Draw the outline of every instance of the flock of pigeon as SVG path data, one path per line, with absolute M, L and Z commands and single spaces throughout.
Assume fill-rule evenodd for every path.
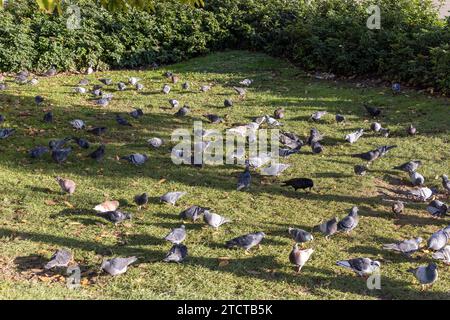
M 407 173 L 414 188 L 409 190 L 407 195 L 415 201 L 430 201 L 427 210 L 433 217 L 440 218 L 448 214 L 448 206 L 441 201 L 433 198 L 439 191 L 425 186 L 425 178 L 417 171 L 422 163 L 416 159 L 393 168 Z M 105 92 L 110 86 L 117 85 L 117 90 L 122 91 L 131 86 L 140 92 L 145 87 L 140 83 L 140 79 L 132 77 L 127 81 L 114 84 L 111 79 L 100 79 L 102 84 L 95 84 L 90 91 L 86 88 L 91 82 L 84 78 L 73 90 L 79 94 L 91 94 L 96 105 L 106 107 L 113 100 L 113 94 Z M 83 149 L 91 149 L 90 143 L 85 138 L 73 136 L 49 141 L 48 146 L 36 146 L 29 151 L 30 158 L 41 158 L 48 152 L 57 164 L 65 163 L 72 151 L 74 146 L 67 146 L 70 142 Z M 285 158 L 297 153 L 305 146 L 309 146 L 314 154 L 322 153 L 325 148 L 322 144 L 323 136 L 316 128 L 312 128 L 305 143 L 296 133 L 281 131 L 279 139 L 283 147 L 279 149 L 279 158 Z M 248 190 L 251 186 L 251 169 L 260 169 L 263 175 L 278 176 L 290 165 L 279 163 L 270 163 L 274 156 L 269 153 L 246 159 L 246 168 L 238 177 L 237 190 Z M 312 233 L 296 228 L 288 228 L 287 233 L 295 242 L 288 259 L 299 273 L 314 251 L 310 248 L 303 248 L 306 244 L 314 239 Z M 349 233 L 357 227 L 359 222 L 358 207 L 354 206 L 342 220 L 334 217 L 314 227 L 312 231 L 323 234 L 327 239 L 339 232 Z M 250 140 L 261 126 L 265 124 L 270 128 L 280 127 L 285 111 L 277 108 L 272 116 L 267 115 L 255 118 L 251 123 L 230 128 L 227 130 Z M 433 251 L 432 257 L 450 265 L 450 225 L 430 235 L 424 252 Z M 164 239 L 173 244 L 163 261 L 181 263 L 188 256 L 188 248 L 183 243 L 187 236 L 187 231 L 184 224 L 172 230 Z M 216 230 L 232 220 L 215 213 L 209 208 L 193 205 L 180 213 L 180 219 L 196 222 L 202 216 L 205 223 Z M 353 270 L 358 275 L 366 277 L 379 270 L 381 266 L 380 262 L 366 257 L 361 257 L 353 259 L 338 261 L 337 265 Z M 115 224 L 131 218 L 133 215 L 119 210 L 119 201 L 105 201 L 94 208 L 98 215 Z M 364 175 L 371 163 L 380 159 L 397 146 L 385 145 L 364 153 L 351 155 L 365 162 L 354 167 L 355 175 Z M 226 248 L 239 247 L 245 249 L 246 254 L 251 249 L 259 246 L 265 237 L 265 232 L 254 232 L 226 241 Z M 130 265 L 137 261 L 137 257 L 117 257 L 109 260 L 104 260 L 101 269 L 113 276 L 124 273 Z M 436 263 L 430 263 L 410 270 L 422 285 L 431 285 L 438 279 L 438 268 Z M 422 238 L 417 237 L 408 240 L 383 245 L 383 249 L 397 251 L 409 256 L 421 249 Z M 44 269 L 67 267 L 73 260 L 72 252 L 62 247 L 52 257 Z M 311 190 L 314 186 L 313 180 L 306 178 L 295 178 L 283 182 L 283 186 L 291 187 L 295 189 Z M 78 133 L 85 129 L 89 134 L 102 135 L 107 131 L 107 127 L 96 127 L 86 130 L 85 122 L 81 119 L 75 119 L 69 123 Z M 77 189 L 74 181 L 57 176 L 56 180 L 63 192 L 72 195 Z M 148 155 L 136 153 L 119 158 L 134 165 L 143 165 L 148 159 Z M 168 192 L 160 197 L 160 201 L 173 205 L 187 192 Z M 188 104 L 181 107 L 177 100 L 171 98 L 169 102 L 173 109 L 178 109 L 174 115 L 178 117 L 186 116 L 190 111 Z M 24 71 L 17 74 L 15 79 L 17 83 L 35 85 L 39 82 L 37 78 L 28 79 L 29 73 Z M 241 87 L 233 87 L 240 99 L 245 99 L 247 87 L 252 85 L 252 80 L 246 79 L 240 82 Z M 360 129 L 345 136 L 343 140 L 353 145 L 365 134 L 365 129 Z M 371 130 L 385 137 L 389 137 L 390 131 L 377 122 L 373 122 L 367 130 Z M 88 155 L 97 161 L 101 161 L 106 153 L 106 145 L 100 145 Z M 136 195 L 134 201 L 139 208 L 147 205 L 149 198 L 147 193 Z M 402 213 L 406 203 L 398 200 L 392 200 L 392 211 L 398 215 Z M 381 115 L 382 109 L 372 106 L 364 105 L 369 116 L 375 118 Z M 149 147 L 160 148 L 165 143 L 161 138 L 155 137 L 148 140 Z M 0 128 L 0 139 L 5 139 L 14 134 L 16 130 L 8 128 Z M 311 115 L 310 121 L 317 122 L 327 115 L 327 111 L 317 111 Z M 124 126 L 133 126 L 122 114 L 116 114 L 117 125 Z M 214 124 L 223 122 L 223 118 L 214 114 L 204 114 L 205 118 Z M 450 181 L 446 175 L 442 175 L 443 194 L 450 192 Z M 164 74 L 174 86 L 180 81 L 180 76 L 168 72 Z M 128 115 L 137 120 L 144 115 L 143 109 L 134 109 Z M 43 118 L 43 122 L 53 122 L 53 114 L 49 111 Z M 162 94 L 169 95 L 172 85 L 165 84 L 162 89 Z M 412 125 L 405 129 L 409 135 L 416 135 L 417 131 Z M 339 123 L 346 121 L 345 115 L 337 114 L 334 119 Z M 234 102 L 230 99 L 225 99 L 223 107 L 232 108 Z M 3 82 L 4 77 L 0 75 L 0 90 L 7 90 L 7 85 Z M 52 67 L 44 76 L 53 76 L 57 74 L 56 68 Z M 46 99 L 37 95 L 34 102 L 39 106 Z M 199 91 L 207 92 L 211 89 L 211 85 L 202 85 Z M 187 81 L 181 84 L 182 90 L 188 90 L 190 86 Z M 400 89 L 397 84 L 392 87 L 394 93 L 399 93 Z M 182 150 L 173 150 L 176 155 L 182 157 Z M 202 152 L 206 151 L 208 144 L 202 142 Z M 235 154 L 236 158 L 245 158 L 245 154 Z M 204 130 L 199 135 L 205 136 L 209 133 Z M 6 119 L 0 115 L 0 124 Z M 93 73 L 91 67 L 87 73 Z

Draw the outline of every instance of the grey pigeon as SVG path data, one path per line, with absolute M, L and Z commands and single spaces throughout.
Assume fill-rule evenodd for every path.
M 112 79 L 106 78 L 102 78 L 104 79 L 99 79 L 99 81 L 106 85 L 111 85 L 112 83 Z
M 323 135 L 319 133 L 319 132 L 316 128 L 312 128 L 310 131 L 310 134 L 307 140 L 307 144 L 312 146 L 314 143 L 319 142 L 322 140 L 323 140 Z
M 42 157 L 45 153 L 49 152 L 49 148 L 48 148 L 44 146 L 37 146 L 29 151 L 29 156 L 32 158 L 38 158 Z
M 204 221 L 210 226 L 216 229 L 217 229 L 223 224 L 231 222 L 231 220 L 225 217 L 219 215 L 215 213 L 207 211 L 205 211 L 203 217 Z
M 426 209 L 431 215 L 437 217 L 441 217 L 448 214 L 448 206 L 444 203 L 442 201 L 436 200 L 434 200 L 430 202 Z
M 144 89 L 144 85 L 140 83 L 136 83 L 135 85 L 135 89 L 138 91 L 142 91 Z
M 378 107 L 369 106 L 365 104 L 364 105 L 364 106 L 367 112 L 373 117 L 377 117 L 381 115 L 381 109 L 377 108 Z
M 402 241 L 397 243 L 385 244 L 383 245 L 383 249 L 388 250 L 396 251 L 400 252 L 409 256 L 411 255 L 420 249 L 420 245 L 423 240 L 421 237 L 416 237 L 418 238 L 414 238 Z
M 244 97 L 246 94 L 246 89 L 239 87 L 233 87 L 233 88 L 236 92 L 237 94 L 238 92 L 239 96 Z
M 76 185 L 74 181 L 69 179 L 64 179 L 58 176 L 57 178 L 56 176 L 56 180 L 60 186 L 62 191 L 71 195 L 75 192 L 76 188 Z
M 7 128 L 2 128 L 4 129 L 0 129 L 0 139 L 5 139 L 9 137 L 16 131 L 15 129 Z
M 186 106 L 184 106 L 178 110 L 175 114 L 175 116 L 181 117 L 186 116 L 189 112 L 190 111 L 188 107 Z
M 346 119 L 344 118 L 346 117 L 340 114 L 336 114 L 335 119 L 337 123 L 345 122 Z
M 104 158 L 105 152 L 105 145 L 101 144 L 103 145 L 100 146 L 95 150 L 91 153 L 90 152 L 89 157 L 99 162 Z
M 424 187 L 416 189 L 407 191 L 407 194 L 411 196 L 417 200 L 422 201 L 427 201 L 435 192 L 431 189 L 427 187 Z
M 361 175 L 362 176 L 366 174 L 367 170 L 367 166 L 361 165 L 355 165 L 354 168 L 354 173 L 358 175 Z
M 400 165 L 393 168 L 396 170 L 398 170 L 403 171 L 409 173 L 415 172 L 422 164 L 422 162 L 418 160 L 413 160 Z
M 379 132 L 382 128 L 381 124 L 377 122 L 373 122 L 371 125 L 371 127 L 370 127 L 372 131 Z
M 66 161 L 70 153 L 72 152 L 72 148 L 70 146 L 69 148 L 59 149 L 52 150 L 52 155 L 51 153 L 52 158 L 56 163 L 60 164 Z
M 194 205 L 184 210 L 180 213 L 180 218 L 184 220 L 188 219 L 193 221 L 194 222 L 198 219 L 199 219 L 202 214 L 203 214 L 210 209 L 208 208 L 202 207 Z
M 120 125 L 125 126 L 129 126 L 131 127 L 132 125 L 127 119 L 123 118 L 120 114 L 116 114 L 116 118 L 115 118 L 117 123 Z
M 308 242 L 313 240 L 313 235 L 310 233 L 302 229 L 288 227 L 288 232 L 289 234 L 296 243 L 303 243 Z
M 337 229 L 338 221 L 337 217 L 335 217 L 319 225 L 315 226 L 313 230 L 317 230 L 324 234 L 326 239 L 327 239 L 332 235 L 336 233 Z
M 323 146 L 318 142 L 314 142 L 311 146 L 312 151 L 314 154 L 318 154 L 323 152 Z
M 63 148 L 65 144 L 71 140 L 73 138 L 69 137 L 66 137 L 66 138 L 58 140 L 50 140 L 48 145 L 51 150 L 55 150 Z
M 450 181 L 447 175 L 442 175 L 442 184 L 444 188 L 447 192 L 450 192 Z
M 228 107 L 232 107 L 233 105 L 233 103 L 231 99 L 225 99 L 224 102 L 224 106 L 228 108 Z
M 395 201 L 392 205 L 392 210 L 394 214 L 398 215 L 402 213 L 404 209 L 404 203 L 400 201 Z
M 139 194 L 134 197 L 134 202 L 138 205 L 139 209 L 143 206 L 147 205 L 149 198 L 147 193 L 142 193 L 144 194 Z
M 188 254 L 188 250 L 186 246 L 182 244 L 174 244 L 167 254 L 163 261 L 166 262 L 173 262 L 180 263 L 186 258 Z
M 63 248 L 62 249 L 58 249 L 52 256 L 50 260 L 44 267 L 45 271 L 51 269 L 55 267 L 67 267 L 71 261 L 73 257 L 72 253 L 68 250 Z
M 137 119 L 145 114 L 143 113 L 142 109 L 134 109 L 134 110 L 130 112 L 130 116 L 134 117 L 133 118 Z
M 186 237 L 186 232 L 185 227 L 186 226 L 182 225 L 178 228 L 175 228 L 163 239 L 170 242 L 174 244 L 179 244 L 184 241 Z
M 441 250 L 448 242 L 450 238 L 450 225 L 445 228 L 439 230 L 431 235 L 427 242 L 427 247 L 432 250 L 437 251 Z
M 213 114 L 204 114 L 206 115 L 202 115 L 210 121 L 210 123 L 215 124 L 216 124 L 220 123 L 224 121 L 220 116 Z
M 343 231 L 347 233 L 351 232 L 358 224 L 359 223 L 358 208 L 359 207 L 354 206 L 348 215 L 338 222 L 337 229 L 339 231 Z
M 163 86 L 162 91 L 164 94 L 168 94 L 170 92 L 171 88 L 170 86 L 166 84 L 166 85 Z
M 245 171 L 239 175 L 237 187 L 237 191 L 239 191 L 245 189 L 249 189 L 251 184 L 251 176 L 248 162 L 247 160 Z
M 55 76 L 57 72 L 56 67 L 55 65 L 51 66 L 44 74 L 44 76 L 51 77 L 51 76 Z
M 132 219 L 132 215 L 129 213 L 124 212 L 117 210 L 113 210 L 115 211 L 99 212 L 98 211 L 97 215 L 115 224 L 122 222 L 126 220 Z
M 160 201 L 165 202 L 170 204 L 175 205 L 178 199 L 185 195 L 188 192 L 169 192 L 160 197 Z
M 363 277 L 371 274 L 379 269 L 381 265 L 379 261 L 373 260 L 369 258 L 354 258 L 356 259 L 342 260 L 337 262 L 337 265 L 350 269 L 357 273 L 358 275 Z
M 296 266 L 296 273 L 300 272 L 302 268 L 306 263 L 307 262 L 314 251 L 313 249 L 309 248 L 310 249 L 300 250 L 298 247 L 297 242 L 293 247 L 292 251 L 290 252 L 289 257 L 290 262 Z
M 80 86 L 85 86 L 89 84 L 89 80 L 85 78 L 83 79 L 81 79 L 78 84 Z
M 446 245 L 445 247 L 436 252 L 432 254 L 433 259 L 442 260 L 445 264 L 450 265 L 450 245 Z
M 172 107 L 173 108 L 177 108 L 179 105 L 179 101 L 175 99 L 169 99 L 169 102 Z
M 143 165 L 148 159 L 148 156 L 144 154 L 143 154 L 135 153 L 137 154 L 133 154 L 119 158 L 122 160 L 125 160 L 137 166 L 139 165 Z
M 425 180 L 424 179 L 424 178 L 420 173 L 416 172 L 411 172 L 410 175 L 410 180 L 413 186 L 419 186 L 424 185 Z
M 43 119 L 44 122 L 49 123 L 53 122 L 53 114 L 50 110 L 49 112 L 45 113 Z
M 417 280 L 419 281 L 423 288 L 427 285 L 431 285 L 438 280 L 438 268 L 436 264 L 434 263 L 429 263 L 428 265 L 420 266 L 417 268 L 412 268 L 407 271 L 413 273 Z
M 89 149 L 90 147 L 90 145 L 88 141 L 82 138 L 73 137 L 73 139 L 78 146 L 84 149 Z
M 352 144 L 354 143 L 363 135 L 364 131 L 363 129 L 359 129 L 358 131 L 348 134 L 345 137 L 345 141 L 346 141 Z
M 357 154 L 353 154 L 352 157 L 356 157 L 371 162 L 386 155 L 389 151 L 390 150 L 397 147 L 396 145 L 391 145 L 393 146 L 383 146 L 379 147 L 376 149 L 365 153 Z
M 190 86 L 188 82 L 184 82 L 182 85 L 182 89 L 184 90 L 188 90 Z
M 101 268 L 112 276 L 114 276 L 122 274 L 126 272 L 128 268 L 128 266 L 137 261 L 136 257 L 132 256 L 132 257 L 123 258 L 119 257 L 108 260 L 103 261 Z
M 327 111 L 318 111 L 316 112 L 311 115 L 310 120 L 317 121 L 319 121 L 322 117 L 328 113 Z
M 291 155 L 299 153 L 301 147 L 298 147 L 294 149 L 286 148 L 279 148 L 279 156 L 282 157 L 289 157 Z
M 106 98 L 103 97 L 94 101 L 95 103 L 96 104 L 103 107 L 108 105 L 110 100 Z
M 0 115 L 0 124 L 4 122 L 5 121 L 5 117 L 2 115 Z
M 236 247 L 240 247 L 244 248 L 247 252 L 252 248 L 255 246 L 259 245 L 265 236 L 265 232 L 255 232 L 257 233 L 252 233 L 237 237 L 230 240 L 226 242 L 226 247 L 229 248 Z

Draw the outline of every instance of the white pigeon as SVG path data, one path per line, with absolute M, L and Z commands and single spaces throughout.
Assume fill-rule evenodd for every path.
M 417 199 L 421 201 L 426 201 L 433 195 L 433 191 L 427 187 L 424 187 L 413 190 L 410 190 L 409 193 L 411 195 Z
M 125 273 L 127 270 L 129 265 L 137 261 L 137 258 L 133 256 L 134 257 L 124 258 L 114 258 L 110 260 L 104 260 L 101 266 L 102 269 L 108 273 L 113 276 L 119 275 Z
M 128 80 L 129 84 L 130 84 L 134 86 L 140 81 L 140 79 L 135 77 L 130 77 Z
M 171 89 L 171 88 L 170 86 L 166 84 L 166 85 L 163 86 L 162 91 L 164 94 L 169 94 L 169 93 Z
M 223 224 L 231 222 L 231 220 L 225 217 L 218 215 L 218 214 L 207 211 L 205 211 L 203 217 L 205 222 L 210 226 L 216 229 L 217 229 Z
M 88 67 L 86 71 L 86 74 L 89 75 L 93 73 L 94 73 L 94 71 L 92 67 Z
M 271 153 L 262 153 L 258 156 L 257 156 L 249 158 L 249 165 L 254 168 L 258 168 L 261 167 L 271 161 L 272 158 Z
M 251 79 L 245 79 L 239 82 L 239 84 L 249 87 L 247 86 L 250 86 L 253 82 L 253 80 Z
M 263 175 L 276 176 L 280 175 L 283 171 L 290 167 L 290 165 L 288 164 L 274 163 L 276 164 L 272 164 L 268 167 L 261 169 L 261 174 Z
M 70 123 L 74 129 L 80 130 L 84 128 L 85 128 L 85 124 L 83 120 L 78 119 L 74 119 L 76 120 L 70 121 Z
M 355 142 L 363 135 L 364 131 L 363 129 L 360 129 L 352 133 L 346 135 L 344 140 L 352 144 Z
M 87 89 L 82 87 L 76 87 L 74 88 L 74 92 L 75 92 L 79 94 L 85 94 L 87 91 Z
M 162 139 L 155 137 L 153 138 L 152 138 L 147 141 L 150 146 L 154 148 L 158 148 L 162 146 L 164 143 Z
M 38 84 L 39 83 L 38 79 L 34 78 L 33 78 L 27 82 L 31 85 L 33 85 L 33 86 Z

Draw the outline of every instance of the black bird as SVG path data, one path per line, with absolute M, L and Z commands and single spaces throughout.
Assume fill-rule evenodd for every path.
M 285 184 L 281 186 L 290 186 L 294 188 L 296 192 L 299 189 L 309 189 L 311 192 L 311 190 L 314 186 L 313 180 L 312 180 L 308 178 L 296 178 L 281 182 Z
M 78 146 L 84 149 L 89 149 L 90 145 L 88 141 L 82 138 L 73 137 L 72 139 L 73 139 Z
M 66 161 L 68 157 L 72 150 L 71 146 L 67 148 L 63 149 L 54 149 L 52 152 L 52 159 L 59 164 Z
M 36 95 L 35 99 L 34 97 L 35 103 L 39 105 L 40 104 L 44 101 L 44 98 L 43 97 L 38 95 L 37 97 Z
M 135 109 L 129 113 L 134 119 L 137 119 L 145 114 L 143 112 L 142 110 L 143 109 Z
M 136 195 L 134 198 L 134 202 L 138 205 L 139 209 L 143 206 L 145 206 L 148 202 L 149 198 L 147 193 L 142 193 L 144 194 Z
M 97 215 L 107 220 L 116 224 L 125 220 L 130 219 L 132 218 L 131 214 L 127 213 L 117 210 L 113 211 L 110 211 L 101 213 L 97 213 Z
M 43 118 L 43 121 L 47 123 L 49 123 L 53 122 L 53 115 L 51 111 L 50 111 L 46 113 L 45 114 Z
M 102 145 L 99 147 L 88 156 L 91 157 L 91 158 L 97 161 L 101 161 L 103 158 L 105 154 L 105 145 Z
M 369 106 L 365 104 L 364 105 L 364 106 L 368 113 L 373 117 L 377 117 L 381 115 L 381 109 L 380 109 L 376 107 Z
M 38 158 L 42 157 L 45 153 L 49 152 L 49 148 L 48 148 L 44 146 L 37 146 L 29 151 L 29 156 L 32 158 Z
M 371 162 L 377 159 L 382 157 L 388 153 L 388 151 L 392 149 L 398 147 L 395 145 L 391 145 L 393 146 L 383 146 L 371 151 L 365 153 L 357 154 L 353 154 L 352 157 L 356 157 Z
M 105 127 L 95 127 L 87 131 L 95 135 L 99 136 L 106 132 L 107 130 L 107 128 Z
M 116 120 L 119 125 L 126 126 L 132 126 L 128 121 L 119 114 L 116 115 Z
M 206 115 L 202 115 L 210 121 L 210 123 L 217 124 L 223 122 L 223 118 L 219 117 L 218 115 L 212 114 L 204 114 Z
M 66 137 L 66 138 L 59 140 L 50 140 L 49 143 L 49 148 L 52 150 L 57 150 L 63 148 L 65 144 L 71 140 L 73 138 L 69 137 Z

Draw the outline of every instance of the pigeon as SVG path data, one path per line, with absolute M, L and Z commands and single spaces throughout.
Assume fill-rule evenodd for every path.
M 337 123 L 345 122 L 345 120 L 346 120 L 344 116 L 340 114 L 336 114 L 335 119 Z
M 142 110 L 143 109 L 135 109 L 129 113 L 134 119 L 137 119 L 145 114 L 143 112 Z
M 291 166 L 290 164 L 274 163 L 267 167 L 261 169 L 261 174 L 263 175 L 274 176 L 278 176 L 284 171 Z
M 442 175 L 442 184 L 444 188 L 447 192 L 450 192 L 450 181 L 447 175 Z
M 108 105 L 110 100 L 106 98 L 103 97 L 101 98 L 93 101 L 98 105 L 99 105 L 103 107 Z
M 73 139 L 78 146 L 84 149 L 89 149 L 90 145 L 89 142 L 82 138 L 73 137 L 72 139 Z
M 398 147 L 395 145 L 391 145 L 393 146 L 383 146 L 371 151 L 359 154 L 353 154 L 352 157 L 355 157 L 360 158 L 369 162 L 372 162 L 377 159 L 382 157 L 388 153 L 388 151 L 392 149 Z
M 171 88 L 170 86 L 166 84 L 166 85 L 163 86 L 162 91 L 164 94 L 169 94 L 169 93 L 171 89 Z
M 206 118 L 211 122 L 209 123 L 216 124 L 220 123 L 224 121 L 225 120 L 217 115 L 213 114 L 204 114 L 206 115 L 202 115 Z
M 383 249 L 388 250 L 397 251 L 409 256 L 411 255 L 420 249 L 420 245 L 423 240 L 421 237 L 416 237 L 418 238 L 414 238 L 402 241 L 397 243 L 385 244 L 383 245 Z
M 407 133 L 412 136 L 413 135 L 415 135 L 417 133 L 417 129 L 411 124 L 407 129 Z
M 282 125 L 282 124 L 274 118 L 270 117 L 269 115 L 265 115 L 265 119 L 266 119 L 265 121 L 267 122 L 268 126 L 273 127 L 283 126 Z
M 449 241 L 450 237 L 450 225 L 445 228 L 439 230 L 431 235 L 427 242 L 427 247 L 432 250 L 437 251 L 441 250 L 447 243 Z
M 261 167 L 271 161 L 272 158 L 270 153 L 262 153 L 258 156 L 252 157 L 248 159 L 248 165 L 254 168 L 258 168 Z
M 186 237 L 186 232 L 185 227 L 186 226 L 182 225 L 180 227 L 172 229 L 172 231 L 163 239 L 170 242 L 174 244 L 179 244 L 184 241 Z
M 81 94 L 85 94 L 87 91 L 87 89 L 83 87 L 76 87 L 72 90 L 76 93 Z
M 389 137 L 390 133 L 390 129 L 385 128 L 381 128 L 380 130 L 380 134 L 384 137 L 386 138 Z
M 179 214 L 181 219 L 184 220 L 188 219 L 193 221 L 194 223 L 197 219 L 201 218 L 199 217 L 210 209 L 208 208 L 202 207 L 194 205 L 184 210 Z
M 44 267 L 45 270 L 49 270 L 56 267 L 67 267 L 72 260 L 73 259 L 73 255 L 72 254 L 69 250 L 62 248 L 63 249 L 58 249 L 52 256 L 50 260 Z
M 161 147 L 164 143 L 164 141 L 160 138 L 155 137 L 150 139 L 147 142 L 149 145 L 150 146 L 156 149 L 157 148 Z
M 71 146 L 67 148 L 63 149 L 53 149 L 51 155 L 53 160 L 59 164 L 60 164 L 66 161 L 68 157 L 72 150 Z
M 279 151 L 279 156 L 282 157 L 289 157 L 291 155 L 299 153 L 301 147 L 298 147 L 294 149 L 284 148 L 280 148 Z
M 44 76 L 48 77 L 55 76 L 57 73 L 56 67 L 57 66 L 53 65 L 44 73 Z
M 4 122 L 5 121 L 5 117 L 2 115 L 0 115 L 0 124 Z
M 81 79 L 78 84 L 80 86 L 87 86 L 89 84 L 89 80 L 85 78 L 83 79 Z
M 99 79 L 99 81 L 103 83 L 105 85 L 111 85 L 112 83 L 112 79 L 106 78 L 102 78 L 104 79 Z
M 419 186 L 424 185 L 424 178 L 420 173 L 416 172 L 411 172 L 410 175 L 410 180 L 413 186 Z
M 202 85 L 200 89 L 201 92 L 206 92 L 210 90 L 211 88 L 211 86 L 209 85 Z
M 369 114 L 369 115 L 373 117 L 377 117 L 381 115 L 381 109 L 377 108 L 378 107 L 369 106 L 365 104 L 364 106 L 366 110 Z
M 279 138 L 280 143 L 284 144 L 287 147 L 293 149 L 300 149 L 304 144 L 304 142 L 296 135 L 292 133 L 286 132 L 281 132 Z
M 125 126 L 132 126 L 128 121 L 119 114 L 116 114 L 116 118 L 115 118 L 117 123 L 120 125 Z
M 75 119 L 75 120 L 69 122 L 72 126 L 74 129 L 79 130 L 84 129 L 85 127 L 85 123 L 84 121 L 79 119 Z
M 133 86 L 135 86 L 140 80 L 139 78 L 133 77 L 129 77 L 128 79 L 128 83 Z
M 117 210 L 102 212 L 98 212 L 97 215 L 115 224 L 119 223 L 132 218 L 132 215 L 129 213 L 123 212 L 116 209 Z
M 17 76 L 16 76 L 15 80 L 17 83 L 22 84 L 22 85 L 27 83 L 28 79 L 27 80 L 28 76 L 23 75 L 19 75 Z
M 409 173 L 415 172 L 422 164 L 422 162 L 418 160 L 412 160 L 414 161 L 410 161 L 399 166 L 394 167 L 393 169 L 403 171 Z
M 93 89 L 91 93 L 96 97 L 99 97 L 103 95 L 103 93 L 100 88 L 96 88 L 98 89 Z
M 160 197 L 160 201 L 168 203 L 174 205 L 177 201 L 177 200 L 186 194 L 188 193 L 186 192 L 169 192 Z
M 58 176 L 57 178 L 56 176 L 56 180 L 60 186 L 62 192 L 67 193 L 70 195 L 73 195 L 76 189 L 76 185 L 74 181 L 69 179 L 64 179 Z
M 207 211 L 205 211 L 203 215 L 204 222 L 206 223 L 217 230 L 223 224 L 231 222 L 231 220 L 225 217 L 218 215 L 218 214 Z
M 251 176 L 248 161 L 244 172 L 239 175 L 237 186 L 237 191 L 240 191 L 244 189 L 249 189 L 251 184 Z
M 300 250 L 297 244 L 298 243 L 294 244 L 293 248 L 289 255 L 289 261 L 296 266 L 296 272 L 299 273 L 304 265 L 305 265 L 314 251 L 313 249 L 309 248 L 310 249 Z
M 225 243 L 227 244 L 225 244 L 227 248 L 240 247 L 244 248 L 247 252 L 252 248 L 255 246 L 258 246 L 265 236 L 265 232 L 255 232 L 257 233 L 252 233 L 237 237 L 230 240 Z
M 351 144 L 355 143 L 359 138 L 363 135 L 364 131 L 363 129 L 359 129 L 358 131 L 348 134 L 345 137 L 345 141 L 349 142 Z
M 99 136 L 103 134 L 107 131 L 107 128 L 105 127 L 95 127 L 87 131 L 90 133 L 98 136 Z
M 93 74 L 94 73 L 94 69 L 90 66 L 86 69 L 85 73 L 88 75 Z
M 399 83 L 393 83 L 391 88 L 394 94 L 397 94 L 401 92 L 401 87 Z
M 49 147 L 51 150 L 55 150 L 60 149 L 68 142 L 73 138 L 69 137 L 66 137 L 66 138 L 59 140 L 50 140 L 49 143 Z
M 303 243 L 308 242 L 313 240 L 313 235 L 305 230 L 294 228 L 289 227 L 288 230 L 289 235 L 291 236 L 296 243 Z
M 421 187 L 423 188 L 413 189 L 415 190 L 410 190 L 406 193 L 409 195 L 420 201 L 426 201 L 435 193 L 430 188 L 426 187 Z
M 444 203 L 439 200 L 434 200 L 430 202 L 426 209 L 432 216 L 437 217 L 441 217 L 447 215 L 448 211 L 448 206 Z
M 133 154 L 119 158 L 122 160 L 125 160 L 137 166 L 139 165 L 143 165 L 148 159 L 148 156 L 144 154 L 143 154 L 135 153 L 137 154 Z
M 373 260 L 369 258 L 354 258 L 356 259 L 342 260 L 337 262 L 337 265 L 350 269 L 357 273 L 358 275 L 363 277 L 371 274 L 379 269 L 381 265 L 379 261 Z
M 94 209 L 96 212 L 103 213 L 117 210 L 119 206 L 119 202 L 118 201 L 114 201 L 108 200 L 94 207 Z
M 404 208 L 404 203 L 400 201 L 395 201 L 392 205 L 392 212 L 397 215 L 401 214 L 403 212 Z
M 322 117 L 328 113 L 327 111 L 318 111 L 316 112 L 311 115 L 310 120 L 317 121 L 319 121 Z
M 308 178 L 295 178 L 282 182 L 284 187 L 289 186 L 293 187 L 296 192 L 298 189 L 302 189 L 304 190 L 309 189 L 310 192 L 314 186 L 314 181 Z
M 37 105 L 39 105 L 43 103 L 44 102 L 44 98 L 42 96 L 38 95 L 39 96 L 35 96 L 34 100 Z
M 45 113 L 43 119 L 44 122 L 48 123 L 52 123 L 53 121 L 53 114 L 50 110 L 49 112 Z
M 323 135 L 319 133 L 319 132 L 316 128 L 312 128 L 310 131 L 310 135 L 307 140 L 307 144 L 312 146 L 314 143 L 319 142 L 322 140 L 323 140 Z
M 122 274 L 126 272 L 128 268 L 128 266 L 137 261 L 137 257 L 131 256 L 133 257 L 123 258 L 119 257 L 108 260 L 103 261 L 101 267 L 101 269 L 105 271 L 111 275 L 112 276 L 114 276 Z
M 233 87 L 233 88 L 240 97 L 244 97 L 246 94 L 246 89 L 239 87 Z
M 230 100 L 232 99 L 226 99 L 223 101 L 223 106 L 224 104 L 225 108 L 231 108 L 233 105 L 233 101 Z
M 277 119 L 282 119 L 285 117 L 285 113 L 284 115 L 285 110 L 283 108 L 279 108 L 274 111 L 274 118 Z
M 186 258 L 188 254 L 188 250 L 186 246 L 182 244 L 174 244 L 167 254 L 163 261 L 166 262 L 173 262 L 180 263 Z
M 245 79 L 241 81 L 238 83 L 245 86 L 250 86 L 252 84 L 253 80 L 249 79 Z
M 33 78 L 29 80 L 28 83 L 29 84 L 33 86 L 37 85 L 39 82 L 39 80 L 35 78 Z
M 148 203 L 149 199 L 147 192 L 142 194 L 137 195 L 134 197 L 134 201 L 138 206 L 140 208 Z
M 122 91 L 126 90 L 126 84 L 122 82 L 119 82 L 117 85 L 117 87 L 119 91 Z
M 190 111 L 188 107 L 188 106 L 184 105 L 186 106 L 184 106 L 177 111 L 174 115 L 179 117 L 186 116 L 189 112 Z
M 105 152 L 105 145 L 102 144 L 102 145 L 97 148 L 96 150 L 89 154 L 89 157 L 99 162 L 100 161 L 104 158 Z
M 184 90 L 188 90 L 190 86 L 188 82 L 184 82 L 182 85 L 182 89 Z
M 16 132 L 16 129 L 4 128 L 5 129 L 0 129 L 0 139 L 5 139 L 9 137 L 15 132 Z
M 438 268 L 436 264 L 434 263 L 429 263 L 428 265 L 418 266 L 420 267 L 408 269 L 408 273 L 409 272 L 413 273 L 416 278 L 420 283 L 422 285 L 422 289 L 424 289 L 426 285 L 431 285 L 438 280 Z
M 142 91 L 144 89 L 144 85 L 140 83 L 136 83 L 135 85 L 135 89 L 138 91 Z
M 313 230 L 317 230 L 324 234 L 326 239 L 327 239 L 332 235 L 336 233 L 337 229 L 338 221 L 337 217 L 335 217 L 321 224 L 314 227 Z
M 361 176 L 365 175 L 367 171 L 367 167 L 363 165 L 355 165 L 354 167 L 354 171 L 356 175 L 361 175 Z
M 172 107 L 173 108 L 177 108 L 179 105 L 179 101 L 175 99 L 169 99 L 169 102 Z
M 175 84 L 179 82 L 180 78 L 178 75 L 172 75 L 171 78 L 172 83 Z
M 49 148 L 48 148 L 44 146 L 37 146 L 30 150 L 29 151 L 29 156 L 32 158 L 38 158 L 42 157 L 45 153 L 49 152 Z
M 343 231 L 347 233 L 351 232 L 358 224 L 359 223 L 358 208 L 359 207 L 354 206 L 348 215 L 338 222 L 337 226 L 337 230 L 339 231 Z
M 164 76 L 167 78 L 171 78 L 173 75 L 173 73 L 169 71 L 168 71 L 164 73 Z
M 377 122 L 373 122 L 371 125 L 371 130 L 375 132 L 379 132 L 382 128 L 381 124 Z
M 450 265 L 450 245 L 446 245 L 445 247 L 436 252 L 432 254 L 432 257 L 433 259 L 442 260 L 445 264 Z

